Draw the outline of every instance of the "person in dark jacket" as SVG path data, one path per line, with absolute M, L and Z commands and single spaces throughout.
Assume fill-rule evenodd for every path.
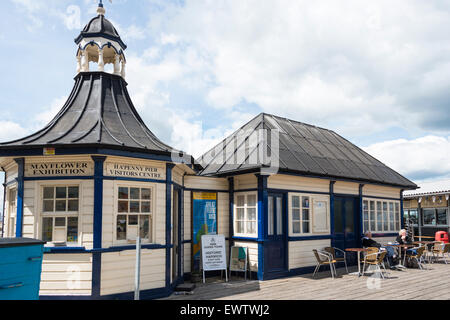
M 397 256 L 396 257 L 395 250 L 391 247 L 384 247 L 379 243 L 372 239 L 372 233 L 368 230 L 362 240 L 362 246 L 366 248 L 369 247 L 374 247 L 378 248 L 382 251 L 387 251 L 387 255 L 386 256 L 391 267 L 391 269 L 396 269 L 395 264 L 395 260 Z
M 396 242 L 400 244 L 412 244 L 412 239 L 407 235 L 407 231 L 404 229 L 403 229 L 399 231 L 399 234 L 396 239 Z M 416 249 L 407 249 L 406 252 L 407 255 L 413 255 L 417 254 L 417 253 Z

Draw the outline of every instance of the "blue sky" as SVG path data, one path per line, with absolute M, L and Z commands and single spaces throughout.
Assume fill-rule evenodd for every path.
M 441 0 L 362 1 L 358 0 L 327 1 L 281 0 L 179 0 L 113 0 L 112 4 L 105 0 L 106 17 L 113 22 L 127 45 L 127 80 L 133 101 L 150 129 L 167 143 L 198 156 L 218 141 L 261 112 L 271 113 L 334 130 L 387 164 L 414 181 L 450 178 L 450 35 L 450 2 Z M 94 15 L 98 3 L 94 0 L 5 0 L 0 2 L 0 56 L 3 76 L 0 80 L 0 142 L 23 136 L 41 128 L 59 111 L 72 88 L 76 69 L 76 46 L 73 40 Z

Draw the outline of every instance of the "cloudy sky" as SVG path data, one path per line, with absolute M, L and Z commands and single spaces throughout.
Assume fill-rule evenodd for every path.
M 114 0 L 112 4 L 105 0 L 106 15 L 115 25 L 127 45 L 129 91 L 139 112 L 152 131 L 167 143 L 198 156 L 213 144 L 263 111 L 334 130 L 412 180 L 419 182 L 426 180 L 450 178 L 450 34 L 450 0 L 371 1 L 351 0 L 331 1 L 273 0 Z M 0 4 L 0 56 L 2 76 L 0 80 L 0 142 L 23 136 L 44 126 L 62 106 L 72 88 L 76 67 L 74 39 L 82 28 L 95 14 L 96 0 L 2 0 Z

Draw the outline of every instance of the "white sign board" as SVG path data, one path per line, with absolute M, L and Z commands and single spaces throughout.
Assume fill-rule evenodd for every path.
M 75 161 L 73 162 L 53 162 L 31 163 L 27 163 L 25 166 L 25 176 L 28 177 L 61 176 L 88 176 L 94 174 L 94 167 L 93 162 L 83 161 Z
M 202 261 L 203 271 L 227 270 L 226 256 L 225 245 L 226 247 L 225 238 L 223 235 L 204 235 L 201 237 L 202 251 Z
M 106 163 L 105 168 L 105 176 L 125 177 L 130 178 L 153 179 L 161 180 L 165 179 L 164 167 L 149 166 L 147 165 L 135 165 L 112 163 Z

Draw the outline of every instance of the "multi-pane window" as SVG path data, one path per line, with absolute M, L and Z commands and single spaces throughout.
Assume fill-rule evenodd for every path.
M 292 224 L 291 222 L 292 230 L 292 234 L 307 234 L 311 233 L 311 218 L 310 197 L 308 196 L 291 195 L 291 206 Z
M 235 207 L 235 234 L 238 235 L 253 236 L 257 236 L 257 196 L 254 192 L 250 194 L 239 194 L 236 196 Z
M 447 208 L 424 208 L 423 211 L 423 224 L 426 225 L 446 225 L 448 224 L 447 215 Z
M 79 213 L 79 186 L 47 186 L 43 188 L 42 213 L 42 240 L 47 242 L 60 243 L 78 243 L 78 233 L 79 229 L 78 225 L 79 221 L 78 217 Z
M 9 235 L 10 237 L 14 237 L 15 233 L 15 217 L 17 210 L 17 191 L 15 188 L 9 190 L 8 199 L 9 207 L 8 205 L 9 221 L 8 220 L 9 227 Z
M 124 186 L 118 188 L 118 199 L 116 227 L 116 239 L 119 241 L 134 241 L 139 236 L 144 241 L 150 241 L 152 238 L 151 230 L 152 222 L 152 188 L 128 187 Z
M 399 202 L 391 201 L 367 200 L 363 200 L 363 225 L 364 231 L 381 232 L 387 232 L 391 231 L 394 232 L 400 230 L 401 224 L 400 210 L 400 206 Z

